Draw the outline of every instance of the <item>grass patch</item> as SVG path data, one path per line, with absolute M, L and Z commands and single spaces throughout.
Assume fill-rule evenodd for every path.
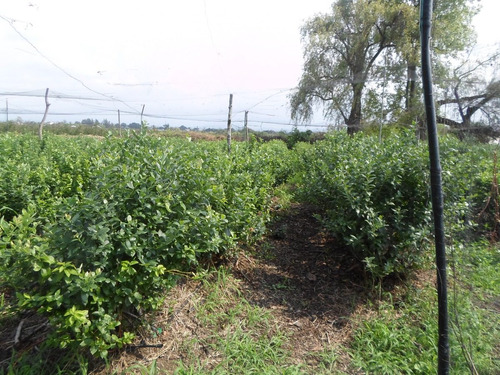
M 500 273 L 499 269 L 500 257 L 500 249 L 497 244 L 491 245 L 485 241 L 481 241 L 463 246 L 452 248 L 450 259 L 451 268 L 450 317 L 454 349 L 457 355 L 461 354 L 461 359 L 456 361 L 460 369 L 467 369 L 473 374 L 500 374 L 500 326 L 498 318 L 500 311 Z
M 500 374 L 499 349 L 500 339 L 498 321 L 498 282 L 500 275 L 498 267 L 498 249 L 483 243 L 457 249 L 453 257 L 456 272 L 451 276 L 449 296 L 451 371 L 458 374 Z M 388 295 L 375 307 L 372 316 L 364 321 L 359 321 L 353 334 L 352 349 L 353 364 L 370 374 L 427 374 L 436 372 L 437 360 L 437 299 L 433 285 L 429 284 L 422 289 L 410 288 L 403 300 L 396 303 Z
M 380 302 L 372 317 L 365 321 L 359 323 L 353 335 L 352 349 L 353 361 L 356 366 L 371 374 L 424 374 L 435 373 L 435 365 L 437 358 L 437 345 L 435 341 L 437 334 L 437 327 L 432 316 L 434 302 L 429 304 L 429 298 L 434 300 L 431 288 L 423 291 L 414 291 L 407 301 L 396 307 L 390 300 Z
M 264 309 L 250 304 L 242 295 L 238 289 L 237 280 L 230 275 L 227 270 L 221 269 L 216 274 L 215 282 L 205 281 L 204 288 L 208 293 L 197 309 L 197 318 L 206 333 L 200 336 L 195 340 L 191 340 L 185 348 L 188 354 L 175 370 L 175 374 L 301 374 L 300 365 L 290 365 L 290 353 L 285 349 L 287 341 L 286 333 L 281 330 L 273 323 L 271 314 Z M 205 358 L 201 359 L 197 350 L 192 350 L 200 347 L 205 351 Z
M 88 359 L 82 355 L 74 351 L 64 351 L 60 350 L 56 352 L 51 348 L 47 348 L 43 346 L 36 352 L 32 351 L 24 353 L 13 353 L 7 365 L 0 368 L 0 375 L 42 375 L 46 374 L 63 375 L 87 375 L 89 367 Z

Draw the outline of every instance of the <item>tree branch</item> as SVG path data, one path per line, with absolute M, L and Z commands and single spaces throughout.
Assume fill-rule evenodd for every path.
M 479 99 L 485 98 L 488 95 L 486 94 L 482 94 L 478 95 L 460 98 L 460 101 L 463 102 L 468 102 Z M 448 99 L 444 99 L 436 101 L 436 103 L 440 106 L 447 104 L 458 104 L 458 102 L 456 98 L 450 98 Z
M 441 116 L 437 115 L 436 118 L 437 122 L 443 124 L 448 125 L 453 127 L 457 127 L 457 128 L 462 126 L 462 123 L 460 123 L 454 120 Z

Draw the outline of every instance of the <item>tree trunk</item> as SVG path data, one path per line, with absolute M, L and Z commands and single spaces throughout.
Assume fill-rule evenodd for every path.
M 351 110 L 348 118 L 346 122 L 347 128 L 347 134 L 352 135 L 361 130 L 362 105 L 362 94 L 364 86 L 364 83 L 356 83 L 356 82 L 352 84 L 353 94 L 353 98 L 351 106 Z
M 417 75 L 417 69 L 416 65 L 410 64 L 407 67 L 407 74 L 406 97 L 406 111 L 410 112 L 413 107 L 413 105 L 415 94 Z

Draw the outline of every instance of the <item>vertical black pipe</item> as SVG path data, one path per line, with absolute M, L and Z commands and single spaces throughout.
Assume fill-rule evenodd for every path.
M 438 348 L 438 375 L 449 375 L 450 355 L 448 337 L 449 330 L 448 323 L 447 288 L 446 265 L 445 239 L 443 215 L 443 201 L 441 171 L 435 109 L 433 97 L 431 61 L 430 54 L 430 48 L 433 0 L 422 0 L 421 5 L 420 25 L 421 41 L 422 76 L 425 107 L 426 111 L 428 135 L 431 181 L 432 206 L 434 219 L 437 277 L 438 311 L 438 327 L 439 331 Z

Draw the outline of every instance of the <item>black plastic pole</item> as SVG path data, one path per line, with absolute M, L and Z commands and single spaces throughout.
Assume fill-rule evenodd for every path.
M 422 0 L 420 20 L 422 75 L 424 98 L 427 122 L 431 180 L 431 190 L 435 235 L 436 261 L 437 271 L 438 323 L 439 336 L 438 341 L 438 375 L 449 375 L 450 355 L 448 336 L 449 332 L 448 323 L 447 288 L 445 239 L 443 212 L 443 200 L 441 171 L 435 109 L 433 97 L 432 76 L 430 49 L 433 0 Z

